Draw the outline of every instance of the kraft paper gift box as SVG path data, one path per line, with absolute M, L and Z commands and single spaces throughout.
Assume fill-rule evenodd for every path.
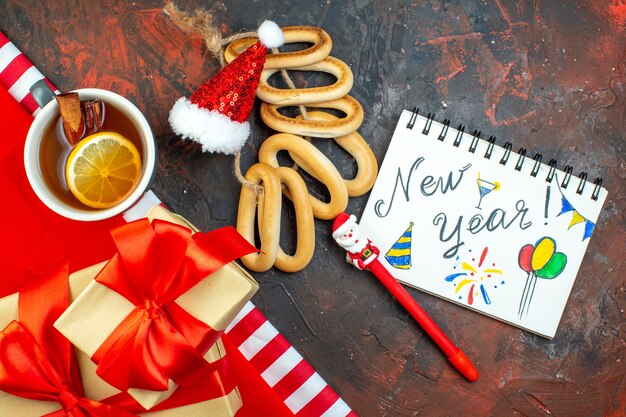
M 89 283 L 71 305 L 55 323 L 55 327 L 87 357 L 91 358 L 111 333 L 131 312 L 136 307 L 120 294 L 90 278 Z M 258 289 L 258 284 L 246 271 L 234 262 L 230 262 L 197 284 L 177 299 L 176 303 L 194 317 L 217 331 L 224 330 Z M 170 380 L 167 391 L 154 391 L 132 388 L 127 391 L 138 403 L 148 410 L 169 397 L 177 389 L 177 384 Z M 151 220 L 158 219 L 184 226 L 196 232 L 196 228 L 180 216 L 174 214 L 159 206 L 154 206 L 146 216 Z M 84 272 L 93 279 L 97 273 L 96 267 L 77 272 Z
M 183 415 L 189 417 L 205 417 L 209 415 L 216 417 L 233 417 L 242 405 L 242 400 L 236 387 L 220 397 L 177 407 L 158 411 L 141 413 L 138 415 L 148 417 L 174 417 Z M 62 406 L 58 402 L 32 400 L 19 397 L 0 391 L 0 417 L 38 417 L 60 410 Z M 120 391 L 108 384 L 96 375 L 96 366 L 84 352 L 76 351 L 78 365 L 86 398 L 98 401 L 118 394 Z M 69 279 L 70 295 L 70 300 L 75 300 L 78 296 L 88 285 L 105 264 L 101 263 L 72 274 Z M 18 294 L 16 293 L 0 299 L 0 329 L 4 329 L 12 320 L 18 320 Z M 225 349 L 220 339 L 203 357 L 210 363 L 225 357 Z

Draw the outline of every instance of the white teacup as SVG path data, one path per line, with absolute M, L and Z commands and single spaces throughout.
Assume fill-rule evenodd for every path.
M 141 140 L 143 152 L 142 157 L 142 173 L 136 186 L 130 195 L 117 205 L 104 209 L 79 208 L 68 204 L 62 200 L 51 190 L 49 185 L 45 182 L 40 161 L 40 149 L 43 137 L 52 123 L 56 123 L 59 117 L 57 101 L 53 99 L 46 104 L 35 118 L 27 135 L 24 152 L 24 161 L 26 173 L 31 186 L 41 201 L 53 211 L 67 218 L 82 221 L 96 221 L 112 217 L 123 212 L 133 205 L 144 194 L 152 179 L 156 165 L 156 144 L 152 132 L 146 119 L 136 106 L 122 96 L 106 90 L 90 88 L 76 90 L 81 100 L 102 99 L 106 105 L 111 105 L 124 113 L 131 121 L 138 131 Z

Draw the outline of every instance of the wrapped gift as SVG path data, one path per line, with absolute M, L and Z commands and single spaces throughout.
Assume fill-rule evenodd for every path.
M 0 417 L 16 416 L 33 417 L 61 411 L 62 407 L 69 407 L 68 401 L 80 401 L 80 406 L 96 415 L 129 417 L 134 415 L 160 417 L 186 416 L 201 417 L 208 415 L 223 417 L 232 417 L 243 404 L 238 390 L 228 378 L 218 381 L 206 381 L 205 387 L 199 384 L 191 389 L 181 388 L 169 400 L 159 404 L 159 411 L 147 412 L 127 394 L 123 394 L 99 378 L 95 372 L 96 366 L 86 354 L 78 352 L 76 363 L 70 357 L 73 351 L 68 341 L 51 327 L 53 322 L 67 306 L 70 299 L 74 299 L 88 284 L 103 265 L 97 265 L 79 273 L 72 274 L 69 280 L 69 300 L 67 269 L 58 268 L 44 280 L 38 279 L 20 295 L 16 293 L 0 299 L 0 328 L 4 328 L 0 337 L 0 352 L 7 353 L 0 358 L 0 389 L 5 389 L 8 383 L 12 390 L 19 389 L 20 397 L 0 390 Z M 216 362 L 224 359 L 225 351 L 223 344 L 220 339 L 204 356 L 207 361 Z M 30 368 L 47 370 L 49 375 L 66 376 L 63 378 L 43 378 L 45 385 L 32 376 L 44 374 Z M 52 394 L 57 390 L 55 386 L 73 387 L 65 393 Z M 80 372 L 70 376 L 69 368 L 76 369 Z M 50 372 L 51 367 L 62 369 Z
M 197 233 L 185 220 L 156 205 L 151 212 L 151 222 L 147 219 L 135 221 L 112 232 L 118 251 L 102 268 L 55 324 L 56 328 L 78 348 L 98 364 L 97 374 L 119 390 L 126 391 L 145 408 L 149 409 L 170 396 L 179 384 L 188 384 L 207 363 L 202 356 L 215 342 L 230 322 L 258 289 L 258 284 L 232 260 L 255 250 L 230 227 L 205 234 Z M 93 278 L 95 267 L 85 273 Z

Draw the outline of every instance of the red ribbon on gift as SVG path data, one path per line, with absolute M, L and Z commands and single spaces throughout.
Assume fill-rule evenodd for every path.
M 136 415 L 113 406 L 85 398 L 76 362 L 70 342 L 65 338 L 52 325 L 69 304 L 68 293 L 68 263 L 64 261 L 54 266 L 51 271 L 38 277 L 32 273 L 19 294 L 18 313 L 20 322 L 12 321 L 0 334 L 0 389 L 14 395 L 33 400 L 58 402 L 62 409 L 49 414 L 48 417 L 68 416 L 73 417 L 136 417 Z
M 170 379 L 181 386 L 196 380 L 198 372 L 206 372 L 207 361 L 202 357 L 221 335 L 222 331 L 217 331 L 194 317 L 175 302 L 177 298 L 226 264 L 242 256 L 257 251 L 232 226 L 205 233 L 192 233 L 188 228 L 165 221 L 141 219 L 113 230 L 112 235 L 118 251 L 97 276 L 96 281 L 119 293 L 135 306 L 133 310 L 108 337 L 91 358 L 98 364 L 97 374 L 109 383 L 122 391 L 135 388 L 157 391 L 166 391 Z

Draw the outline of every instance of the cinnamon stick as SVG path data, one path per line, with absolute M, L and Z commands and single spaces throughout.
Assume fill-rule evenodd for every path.
M 59 108 L 60 115 L 62 120 L 63 128 L 66 138 L 70 145 L 74 146 L 84 137 L 100 131 L 103 127 L 105 116 L 105 105 L 103 101 L 98 99 L 85 101 L 81 102 L 77 92 L 58 94 L 56 98 Z
M 72 146 L 76 145 L 85 134 L 86 128 L 80 101 L 78 93 L 74 92 L 57 94 L 55 97 L 57 101 L 65 135 L 68 141 Z
M 104 123 L 105 113 L 105 108 L 104 104 L 102 100 L 97 99 L 95 100 L 85 101 L 81 102 L 81 107 L 83 112 L 86 129 L 85 136 L 98 132 L 102 127 Z

